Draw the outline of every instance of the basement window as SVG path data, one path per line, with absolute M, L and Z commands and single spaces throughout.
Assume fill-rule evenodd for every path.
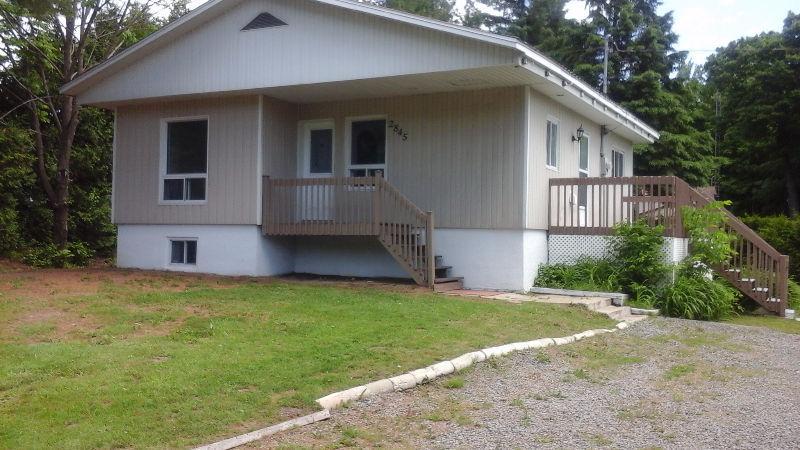
M 288 25 L 287 23 L 277 18 L 270 13 L 264 12 L 255 17 L 255 18 L 242 29 L 242 31 L 246 31 L 260 29 L 269 28 Z
M 170 240 L 170 245 L 171 253 L 170 260 L 171 264 L 190 265 L 197 265 L 197 240 Z

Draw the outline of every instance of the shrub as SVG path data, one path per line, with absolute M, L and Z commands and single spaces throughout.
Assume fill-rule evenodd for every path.
M 79 242 L 72 242 L 62 249 L 51 243 L 45 243 L 43 244 L 34 242 L 32 247 L 26 250 L 22 257 L 23 262 L 34 267 L 44 268 L 45 267 L 52 267 L 61 268 L 75 266 L 84 266 L 88 264 L 93 256 L 93 253 L 85 243 Z
M 789 281 L 789 297 L 788 299 L 789 309 L 792 309 L 796 311 L 800 310 L 800 284 L 791 279 Z
M 800 215 L 793 218 L 785 216 L 744 216 L 742 221 L 757 232 L 761 237 L 782 253 L 790 256 L 790 273 L 794 276 L 795 280 L 800 280 Z
M 619 279 L 616 266 L 609 260 L 585 258 L 573 265 L 561 264 L 541 265 L 534 285 L 539 287 L 606 292 L 615 292 L 620 290 Z
M 734 314 L 737 309 L 737 302 L 740 296 L 739 292 L 723 280 L 705 278 L 697 275 L 690 270 L 681 270 L 673 284 L 666 286 L 656 305 L 662 313 L 669 316 L 695 320 L 719 320 Z
M 716 267 L 729 260 L 734 252 L 731 244 L 736 238 L 725 230 L 728 217 L 724 208 L 729 202 L 716 201 L 699 208 L 691 207 L 683 207 L 681 212 L 685 229 L 689 238 L 691 267 Z
M 643 219 L 635 222 L 620 224 L 615 227 L 615 234 L 610 243 L 610 252 L 614 263 L 617 267 L 621 284 L 629 294 L 632 290 L 633 285 L 647 286 L 654 290 L 663 284 L 668 270 L 664 255 L 664 226 L 658 226 L 651 227 Z

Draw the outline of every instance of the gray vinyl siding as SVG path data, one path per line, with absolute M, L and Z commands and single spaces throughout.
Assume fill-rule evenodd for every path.
M 286 0 L 253 0 L 244 2 L 210 21 L 165 44 L 100 81 L 91 90 L 79 95 L 81 103 L 111 103 L 125 100 L 208 93 L 234 92 L 265 88 L 447 71 L 514 64 L 516 51 L 439 31 L 430 30 L 310 1 Z M 287 26 L 247 31 L 239 31 L 261 12 L 268 12 L 286 22 Z
M 263 96 L 263 137 L 264 159 L 263 174 L 276 178 L 294 178 L 297 174 L 297 166 L 299 105 Z
M 120 224 L 258 224 L 258 194 L 256 180 L 258 176 L 258 96 L 245 97 L 230 97 L 184 102 L 158 103 L 118 107 L 116 118 L 116 129 L 114 183 L 114 222 Z M 162 119 L 208 115 L 209 125 L 207 203 L 203 205 L 159 205 L 161 126 Z
M 349 153 L 345 147 L 346 132 L 345 123 L 347 117 L 385 115 L 399 124 L 409 134 L 406 142 L 389 130 L 387 137 L 387 179 L 420 208 L 435 212 L 436 226 L 442 228 L 472 228 L 521 229 L 524 224 L 523 206 L 524 202 L 524 87 L 516 87 L 463 92 L 301 105 L 299 119 L 304 120 L 334 119 L 335 123 L 335 156 L 334 169 L 337 176 L 347 176 Z
M 589 177 L 601 177 L 600 140 L 600 125 L 530 88 L 529 111 L 528 116 L 530 121 L 527 166 L 527 195 L 526 204 L 527 214 L 526 227 L 532 229 L 548 229 L 548 207 L 549 179 L 554 178 L 577 178 L 579 174 L 579 145 L 571 141 L 579 126 L 583 126 L 589 139 Z M 559 121 L 559 157 L 557 171 L 546 167 L 546 126 L 549 115 Z M 631 142 L 612 132 L 605 137 L 606 156 L 610 159 L 612 148 L 625 154 L 625 176 L 633 176 L 633 151 Z

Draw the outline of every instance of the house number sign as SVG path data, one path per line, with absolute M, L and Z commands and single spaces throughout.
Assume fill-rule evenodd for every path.
M 395 134 L 401 137 L 403 141 L 407 141 L 408 139 L 408 132 L 401 127 L 398 123 L 393 120 L 388 120 L 387 125 L 388 123 L 388 128 L 392 130 Z

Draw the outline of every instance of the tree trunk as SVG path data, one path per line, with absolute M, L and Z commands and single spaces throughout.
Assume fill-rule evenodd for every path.
M 53 219 L 53 242 L 60 248 L 64 248 L 68 241 L 68 228 L 69 208 L 66 201 L 55 206 L 53 209 L 54 214 Z

